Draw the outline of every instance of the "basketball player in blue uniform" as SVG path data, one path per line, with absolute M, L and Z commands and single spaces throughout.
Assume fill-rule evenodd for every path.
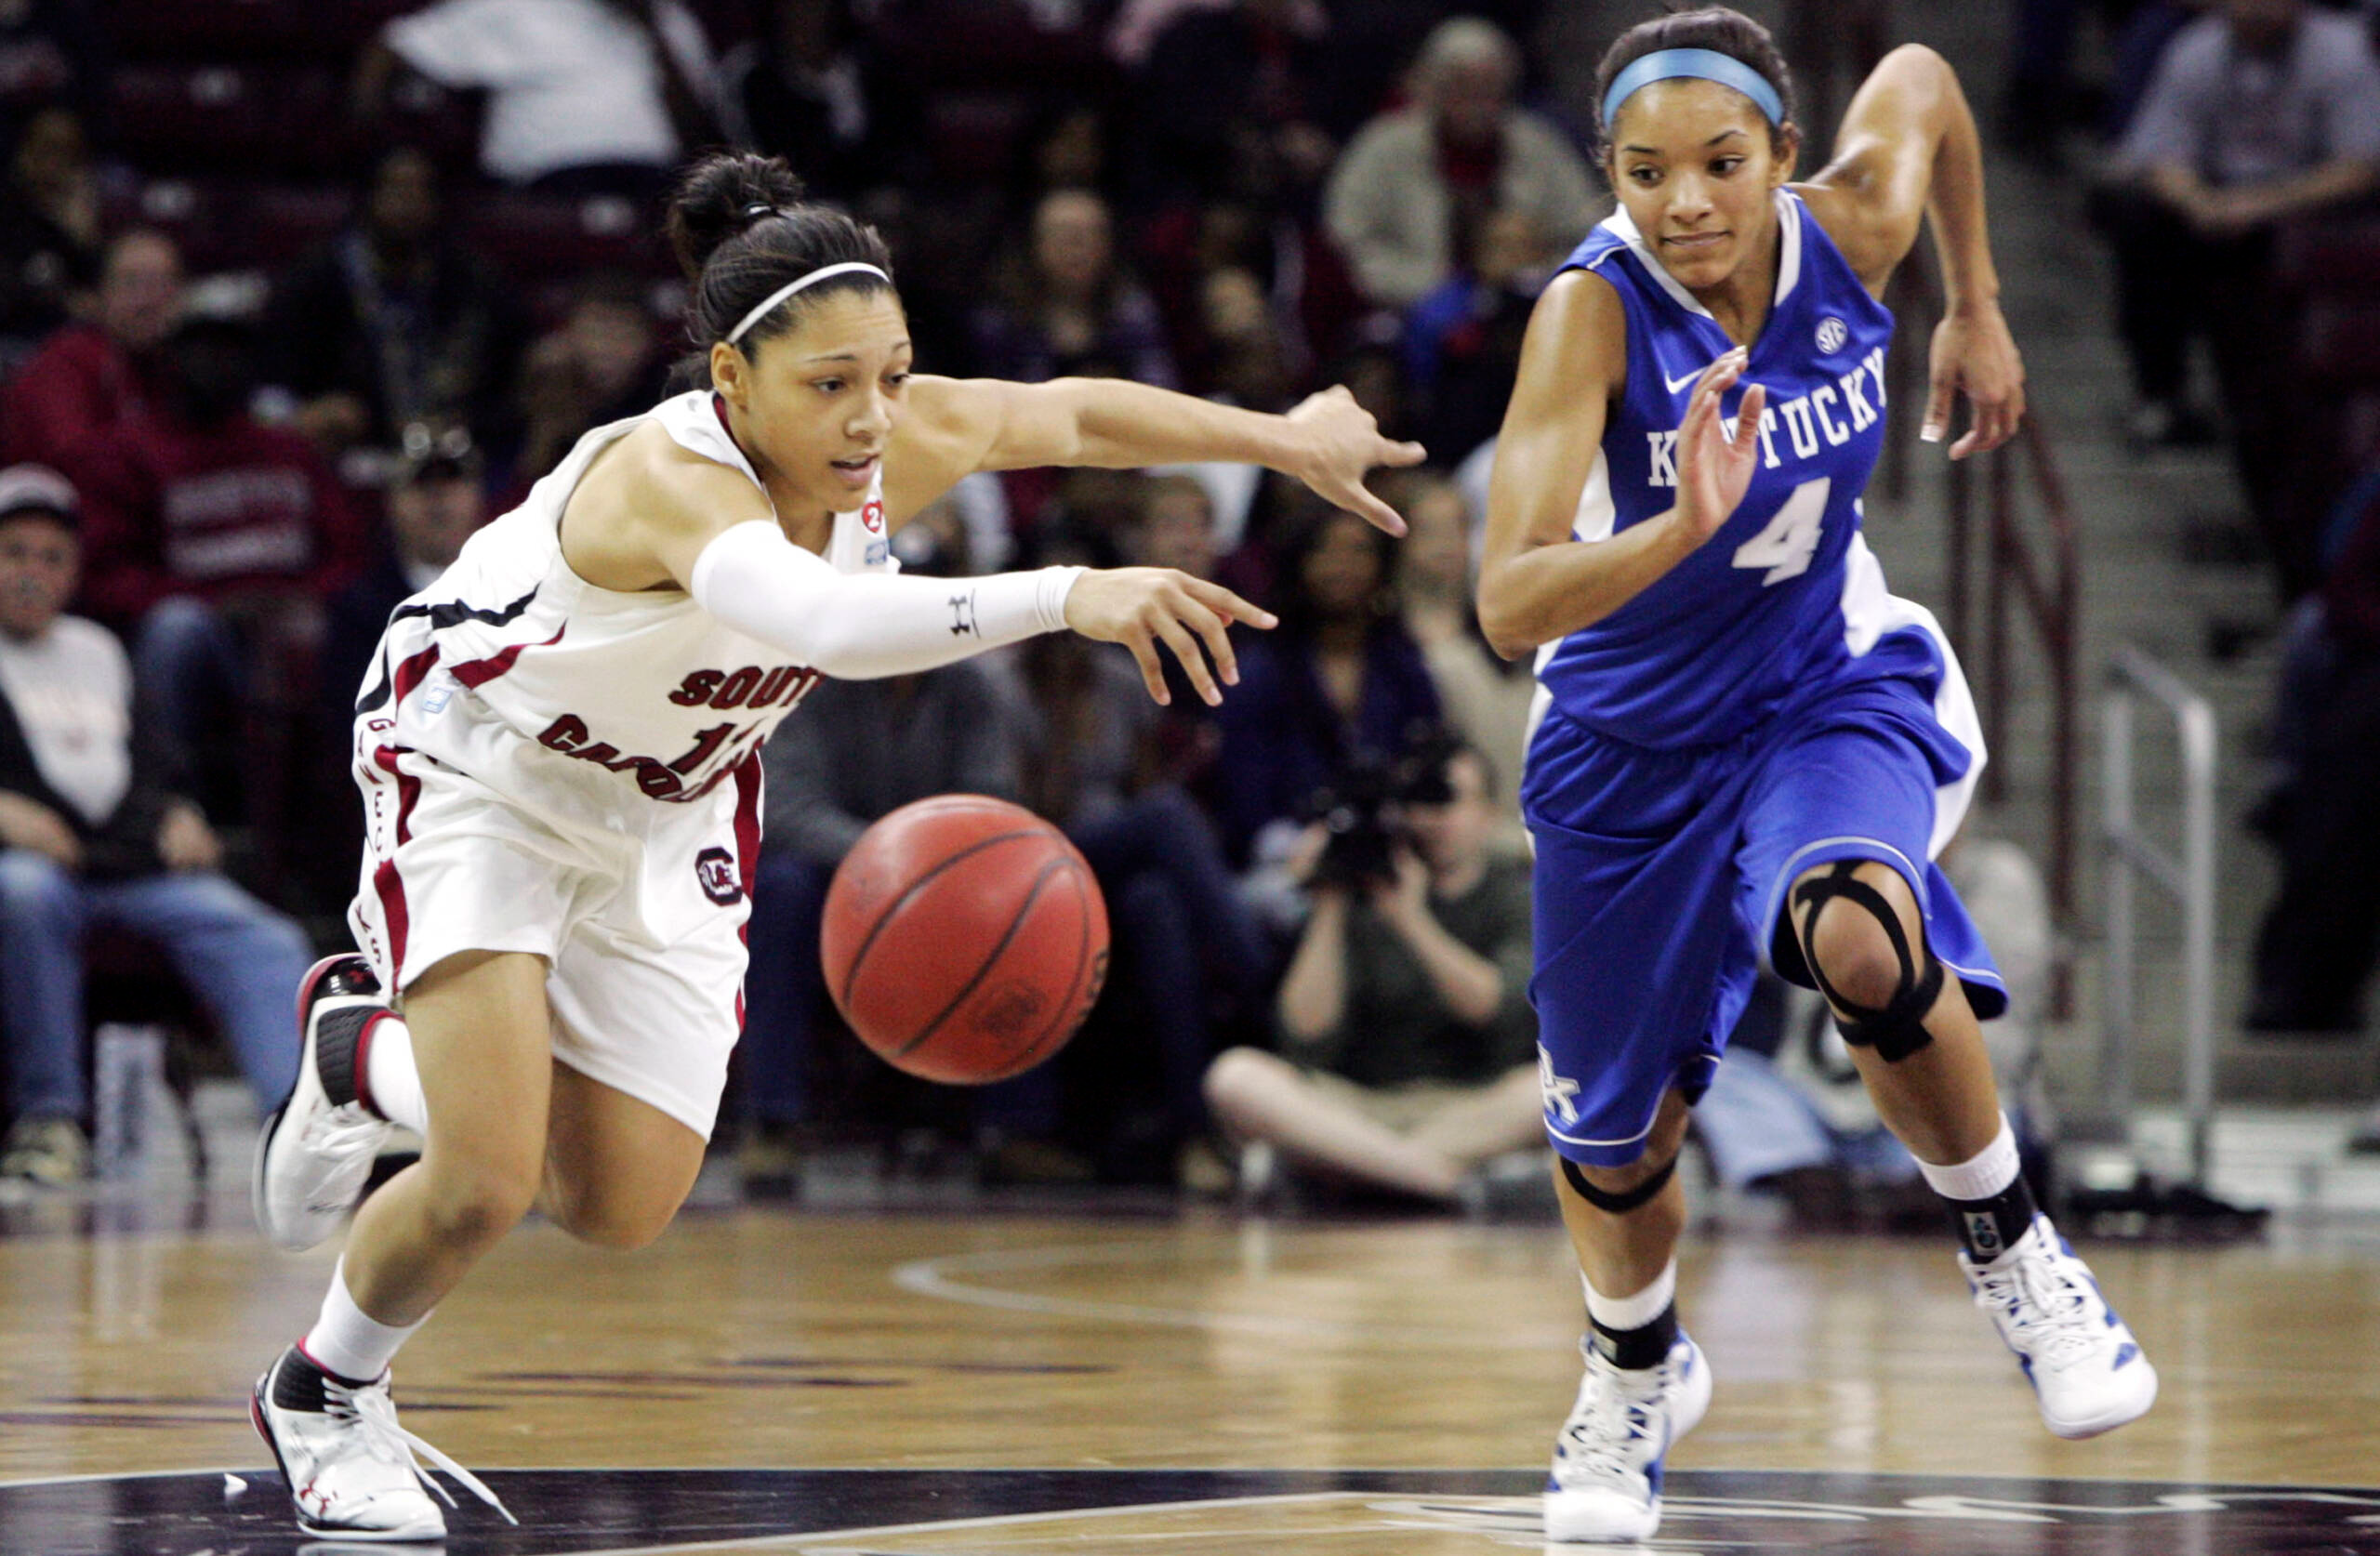
M 1536 850 L 1536 977 L 1546 1120 L 1590 1313 L 1586 1378 L 1556 1442 L 1544 1516 L 1553 1540 L 1642 1540 L 1659 1526 L 1663 1455 L 1708 1406 L 1705 1357 L 1677 1325 L 1673 1249 L 1685 1211 L 1673 1173 L 1689 1107 L 1709 1083 L 1761 960 L 1825 996 L 1880 1111 L 1952 1208 L 1966 1279 L 2030 1378 L 2051 1431 L 2083 1438 L 2136 1418 L 2154 1400 L 2156 1374 L 2088 1272 L 2030 1199 L 1977 1027 L 2007 1003 L 1990 954 L 1932 857 L 1957 827 L 1985 756 L 1959 666 L 1929 612 L 1891 596 L 1860 534 L 1860 496 L 1882 443 L 1890 313 L 1876 300 L 1930 213 L 1949 295 L 1922 438 L 1938 442 L 1962 389 L 1975 409 L 1953 459 L 2004 442 L 2022 415 L 2021 363 L 1995 299 L 1976 127 L 1950 67 L 1930 49 L 1904 46 L 1883 60 L 1850 104 L 1833 159 L 1809 183 L 1789 184 L 1799 144 L 1788 73 L 1765 29 L 1717 7 L 1647 20 L 1618 39 L 1602 64 L 1602 155 L 1620 206 L 1573 254 L 1537 306 L 1496 455 L 1478 608 L 1488 638 L 1506 655 L 1537 650 L 1542 714 L 1527 753 L 1523 801 Z

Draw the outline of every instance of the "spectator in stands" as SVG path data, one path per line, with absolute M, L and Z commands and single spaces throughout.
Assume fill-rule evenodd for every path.
M 740 1048 L 751 1131 L 743 1159 L 747 1177 L 772 1181 L 790 1175 L 800 1127 L 812 1121 L 808 1083 L 813 1029 L 824 987 L 818 947 L 823 902 L 834 870 L 869 824 L 902 805 L 937 794 L 963 792 L 1016 799 L 1021 790 L 1014 726 L 989 666 L 970 659 L 928 673 L 874 680 L 825 680 L 811 692 L 805 716 L 764 748 L 766 784 L 762 852 L 753 884 L 745 1035 Z M 965 531 L 945 504 L 911 522 L 934 528 L 942 567 L 955 574 L 967 571 Z
M 1351 262 L 1364 292 L 1376 306 L 1403 311 L 1447 279 L 1465 247 L 1465 233 L 1500 207 L 1527 214 L 1545 241 L 1565 250 L 1584 234 L 1595 216 L 1597 203 L 1584 160 L 1550 122 L 1512 104 L 1522 64 L 1517 46 L 1493 24 L 1475 18 L 1454 18 L 1430 33 L 1412 73 L 1416 104 L 1373 119 L 1349 144 L 1330 179 L 1326 201 L 1326 222 Z
M 292 429 L 262 426 L 246 410 L 254 388 L 252 343 L 247 328 L 228 320 L 196 318 L 184 323 L 167 345 L 166 389 L 153 415 L 86 440 L 73 468 L 86 502 L 89 562 L 83 599 L 95 613 L 132 633 L 136 671 L 169 732 L 187 750 L 215 759 L 210 776 L 238 793 L 264 755 L 225 746 L 241 733 L 241 710 L 249 705 L 301 712 L 310 705 L 323 640 L 324 602 L 363 565 L 365 537 L 346 496 L 312 442 Z
M 848 203 L 885 178 L 891 128 L 879 105 L 886 95 L 866 36 L 853 20 L 852 0 L 775 0 L 761 35 L 731 47 L 721 59 L 719 98 L 724 129 L 731 143 L 787 159 L 813 196 Z
M 1147 1034 L 1157 1061 L 1167 1149 L 1176 1154 L 1206 1132 L 1201 1080 L 1217 1048 L 1219 1009 L 1252 1018 L 1273 959 L 1259 929 L 1238 901 L 1213 825 L 1178 781 L 1178 751 L 1162 734 L 1171 721 L 1148 697 L 1131 658 L 1085 641 L 1078 652 L 1053 637 L 1021 645 L 1016 662 L 1023 695 L 1017 699 L 1025 803 L 1065 831 L 1090 864 L 1106 900 L 1117 956 L 1104 1003 L 1129 1011 L 1130 1031 Z
M 2364 1027 L 2363 999 L 2380 947 L 2380 822 L 2373 813 L 2374 773 L 2380 773 L 2380 475 L 2369 475 L 2352 489 L 2333 521 L 2334 540 L 2310 628 L 2311 672 L 2303 671 L 2276 724 L 2296 732 L 2295 771 L 2281 803 L 2267 807 L 2281 865 L 2280 886 L 2258 933 L 2252 1005 L 2245 1022 L 2252 1031 L 2352 1035 Z
M 386 493 L 385 544 L 368 569 L 336 595 L 330 601 L 321 682 L 331 717 L 325 727 L 344 745 L 354 702 L 392 609 L 435 582 L 488 517 L 483 461 L 466 430 L 456 427 L 438 431 L 418 424 L 404 429 L 403 461 Z
M 1381 873 L 1313 834 L 1302 851 L 1313 906 L 1276 999 L 1279 1054 L 1242 1046 L 1223 1052 L 1206 1075 L 1206 1092 L 1215 1118 L 1239 1142 L 1274 1146 L 1296 1165 L 1355 1182 L 1450 1205 L 1485 1191 L 1481 1164 L 1543 1141 L 1534 1016 L 1527 1001 L 1532 921 L 1527 863 L 1487 849 L 1495 813 L 1486 796 L 1487 769 L 1476 752 L 1459 745 L 1434 751 L 1424 767 L 1428 786 L 1405 801 Z M 1243 1151 L 1243 1193 L 1262 1193 L 1264 1154 Z
M 330 600 L 317 684 L 316 735 L 300 758 L 299 782 L 317 801 L 299 810 L 284 847 L 298 866 L 292 874 L 303 899 L 340 910 L 355 887 L 351 840 L 364 823 L 360 797 L 350 778 L 354 710 L 390 614 L 401 602 L 432 585 L 489 515 L 482 459 L 465 429 L 416 424 L 400 437 L 403 453 L 387 489 L 382 543 L 368 569 Z
M 333 458 L 356 443 L 394 451 L 400 429 L 416 423 L 467 426 L 482 446 L 501 442 L 514 416 L 515 379 L 528 335 L 527 318 L 515 293 L 483 259 L 458 242 L 447 222 L 436 168 L 420 150 L 403 146 L 381 154 L 371 170 L 355 223 L 278 279 L 264 332 L 263 380 L 296 397 L 295 421 Z
M 1310 169 L 1293 153 L 1301 143 L 1287 136 L 1279 145 L 1260 125 L 1242 124 L 1215 175 L 1215 189 L 1173 198 L 1140 226 L 1137 244 L 1186 380 L 1202 392 L 1238 395 L 1249 392 L 1248 369 L 1286 376 L 1292 395 L 1315 387 L 1316 363 L 1338 355 L 1351 339 L 1367 308 L 1337 247 L 1322 230 L 1316 211 L 1328 160 Z M 1251 289 L 1270 324 L 1261 336 L 1253 334 L 1254 310 L 1238 305 L 1239 297 Z M 1245 349 L 1250 341 L 1262 343 L 1258 353 Z
M 1561 253 L 1544 241 L 1529 213 L 1513 208 L 1496 211 L 1473 231 L 1463 270 L 1420 299 L 1407 316 L 1403 339 L 1407 381 L 1417 404 L 1416 435 L 1438 460 L 1457 465 L 1498 432 L 1517 376 L 1522 342 L 1537 298 Z
M 355 91 L 360 118 L 376 117 L 396 69 L 408 68 L 445 87 L 488 93 L 481 152 L 482 169 L 497 182 L 565 195 L 616 194 L 641 200 L 657 195 L 671 170 L 691 149 L 718 137 L 710 46 L 698 18 L 681 0 L 441 0 L 390 22 L 360 67 Z
M 1191 575 L 1219 582 L 1250 599 L 1250 582 L 1224 560 L 1214 490 L 1207 483 L 1208 468 L 1192 467 L 1149 475 L 1141 481 L 1139 507 L 1115 534 L 1122 560 L 1132 565 L 1175 568 Z M 1175 667 L 1169 665 L 1166 676 L 1174 699 L 1158 710 L 1144 745 L 1144 783 L 1172 785 L 1192 794 L 1210 815 L 1215 811 L 1215 790 L 1230 780 L 1214 766 L 1223 741 L 1213 710 L 1193 693 Z
M 69 325 L 55 334 L 22 367 L 0 404 L 0 458 L 65 465 L 76 460 L 86 443 L 104 433 L 139 427 L 153 418 L 163 379 L 162 347 L 181 318 L 184 283 L 178 253 L 171 240 L 152 230 L 136 229 L 118 235 L 106 248 L 94 322 Z
M 8 155 L 6 182 L 0 184 L 0 380 L 6 380 L 48 336 L 88 309 L 90 294 L 99 276 L 102 257 L 98 186 L 82 122 L 71 109 L 54 105 L 33 114 L 22 126 Z
M 74 590 L 79 551 L 74 489 L 54 470 L 25 464 L 0 470 L 0 1017 L 14 1116 L 0 1154 L 0 1175 L 60 1185 L 86 1171 L 82 943 L 87 930 L 112 925 L 155 943 L 214 1017 L 262 1105 L 274 1104 L 295 1079 L 298 1054 L 288 1011 L 311 953 L 300 930 L 216 872 L 221 847 L 197 806 L 175 791 L 170 749 L 137 707 L 130 667 L 115 638 L 95 623 L 61 613 Z
M 1325 509 L 1295 518 L 1278 553 L 1280 627 L 1240 647 L 1240 682 L 1218 712 L 1228 783 L 1219 790 L 1220 818 L 1233 858 L 1247 860 L 1269 828 L 1276 839 L 1304 823 L 1312 798 L 1360 759 L 1387 760 L 1400 755 L 1418 732 L 1437 726 L 1442 707 L 1425 664 L 1398 611 L 1395 588 L 1395 542 L 1351 512 Z
M 1143 489 L 1141 508 L 1133 522 L 1118 534 L 1118 543 L 1127 560 L 1133 565 L 1172 568 L 1200 578 L 1212 579 L 1220 555 L 1213 501 L 1201 481 L 1184 473 L 1151 475 Z
M 2186 402 L 2188 342 L 2202 331 L 2212 347 L 2243 483 L 2293 595 L 2307 586 L 2307 556 L 2281 511 L 2290 396 L 2273 339 L 2267 290 L 2274 228 L 2284 220 L 2337 207 L 2380 188 L 2380 73 L 2361 22 L 2292 0 L 2228 0 L 2174 36 L 2118 152 L 2121 184 L 2104 192 L 2099 213 L 2116 248 L 2119 321 L 2139 396 L 2128 429 L 2144 445 L 2202 439 L 2205 426 Z
M 1276 314 L 1257 277 L 1247 270 L 1232 267 L 1209 271 L 1202 288 L 1202 335 L 1210 349 L 1210 395 L 1232 404 L 1263 411 L 1284 411 L 1297 399 L 1300 383 Z
M 975 322 L 977 370 L 990 376 L 1035 383 L 1066 376 L 1121 376 L 1170 389 L 1178 378 L 1152 299 L 1116 261 L 1110 211 L 1102 197 L 1085 189 L 1061 189 L 1043 196 L 1034 212 L 1027 252 L 1010 263 L 999 304 L 979 311 Z
M 1481 757 L 1501 841 L 1520 841 L 1518 786 L 1529 707 L 1536 685 L 1527 659 L 1509 663 L 1493 653 L 1478 626 L 1473 582 L 1473 526 L 1469 506 L 1452 481 L 1438 473 L 1421 473 L 1391 497 L 1407 519 L 1409 530 L 1399 550 L 1397 575 L 1405 621 L 1427 665 L 1449 726 Z
M 521 396 L 524 429 L 517 475 L 523 481 L 540 477 L 558 464 L 586 431 L 614 420 L 641 414 L 665 394 L 668 366 L 654 320 L 635 282 L 623 275 L 598 272 L 581 284 L 563 324 L 536 341 L 529 350 L 522 375 Z

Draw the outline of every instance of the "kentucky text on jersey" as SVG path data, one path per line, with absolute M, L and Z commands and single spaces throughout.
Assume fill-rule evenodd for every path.
M 1742 377 L 1765 389 L 1759 458 L 1744 499 L 1716 535 L 1618 611 L 1540 652 L 1540 677 L 1562 715 L 1601 733 L 1643 747 L 1708 746 L 1735 739 L 1788 704 L 1797 691 L 1831 678 L 1887 628 L 1871 607 L 1890 599 L 1858 534 L 1861 494 L 1884 437 L 1884 369 L 1893 317 L 1871 297 L 1797 195 L 1778 191 L 1778 257 L 1775 298 Z M 1625 388 L 1614 404 L 1573 525 L 1577 539 L 1596 542 L 1673 507 L 1677 435 L 1698 376 L 1735 344 L 1712 316 L 1660 264 L 1622 210 L 1602 223 L 1567 261 L 1609 282 L 1624 309 L 1627 335 Z M 1740 404 L 1741 386 L 1721 403 L 1729 418 Z
M 1776 440 L 1781 425 L 1790 439 L 1790 457 L 1805 461 L 1820 453 L 1822 447 L 1840 448 L 1881 419 L 1884 400 L 1884 348 L 1880 347 L 1835 385 L 1828 385 L 1778 405 L 1773 402 L 1764 408 L 1758 428 L 1765 468 L 1777 469 L 1785 462 Z M 1648 485 L 1673 488 L 1678 483 L 1674 460 L 1677 429 L 1649 432 Z M 1733 441 L 1734 422 L 1722 421 L 1723 433 Z

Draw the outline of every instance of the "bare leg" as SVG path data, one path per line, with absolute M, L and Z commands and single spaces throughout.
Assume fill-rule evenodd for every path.
M 1452 1200 L 1465 1166 L 1446 1153 L 1399 1134 L 1311 1083 L 1292 1066 L 1269 1054 L 1251 1048 L 1234 1048 L 1218 1057 L 1208 1072 L 1204 1087 L 1213 1115 L 1236 1137 L 1270 1141 L 1298 1159 L 1359 1180 L 1431 1199 Z
M 1957 977 L 1950 975 L 1924 1022 L 1931 1043 L 1898 1062 L 1885 1062 L 1869 1046 L 1849 1049 L 1884 1121 L 1921 1162 L 1946 1166 L 1969 1160 L 1990 1145 L 2001 1127 L 2001 1106 L 1979 1025 Z M 1802 937 L 1805 956 L 1846 998 L 1874 1010 L 1888 1006 L 1900 985 L 1901 961 L 1871 912 L 1837 899 L 1793 926 Z M 1857 866 L 1853 877 L 1880 891 L 1899 919 L 1906 942 L 1913 950 L 1924 945 L 1923 920 L 1906 880 L 1888 865 L 1868 861 Z M 1831 870 L 1828 864 L 1804 874 L 1794 887 Z M 1837 1016 L 1855 1015 L 1835 1007 Z
M 1557 1160 L 1554 1165 L 1557 1198 L 1582 1272 L 1596 1292 L 1614 1298 L 1627 1298 L 1650 1286 L 1669 1265 L 1686 1221 L 1683 1188 L 1674 1177 L 1647 1203 L 1617 1216 L 1587 1202 L 1569 1186 Z M 1682 1144 L 1687 1120 L 1687 1108 L 1683 1096 L 1673 1088 L 1664 1099 L 1642 1156 L 1624 1167 L 1581 1167 L 1581 1174 L 1597 1189 L 1617 1194 L 1637 1187 L 1675 1156 Z
M 528 1209 L 541 1181 L 552 1074 L 543 959 L 526 954 L 471 952 L 449 957 L 415 981 L 405 996 L 403 1012 L 426 1099 L 430 1125 L 421 1158 L 367 1198 L 356 1216 L 344 1254 L 345 1282 L 358 1308 L 379 1324 L 399 1327 L 417 1323 Z
M 1543 1106 L 1539 1070 L 1534 1064 L 1516 1068 L 1472 1094 L 1457 1098 L 1423 1121 L 1408 1137 L 1417 1144 L 1435 1150 L 1464 1168 L 1494 1156 L 1542 1144 L 1544 1138 Z
M 553 1068 L 549 1134 L 539 1207 L 566 1232 L 587 1243 L 629 1250 L 649 1244 L 668 1225 L 701 1169 L 707 1144 L 704 1136 L 652 1105 L 556 1062 Z

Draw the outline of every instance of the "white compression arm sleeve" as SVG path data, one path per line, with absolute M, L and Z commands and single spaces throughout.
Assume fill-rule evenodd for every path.
M 756 520 L 734 525 L 713 538 L 697 558 L 689 584 L 694 600 L 721 621 L 837 679 L 869 679 L 920 672 L 1064 626 L 1064 604 L 1074 581 L 1087 569 L 1073 567 L 949 579 L 840 573 L 821 558 L 790 543 L 773 521 Z

